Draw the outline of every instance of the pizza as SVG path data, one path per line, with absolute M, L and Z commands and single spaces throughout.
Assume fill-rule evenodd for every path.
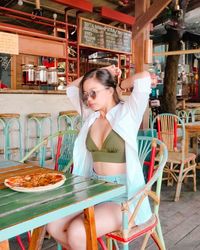
M 5 179 L 4 184 L 8 187 L 16 191 L 25 192 L 31 192 L 44 191 L 56 188 L 60 186 L 64 183 L 66 179 L 64 175 L 59 173 L 35 173 L 37 174 L 32 174 L 20 176 L 16 176 Z

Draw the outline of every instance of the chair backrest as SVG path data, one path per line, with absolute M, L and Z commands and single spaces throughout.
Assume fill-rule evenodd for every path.
M 200 108 L 197 108 L 193 110 L 192 112 L 193 116 L 192 114 L 193 117 L 193 121 L 192 119 L 193 122 L 200 121 Z
M 177 111 L 177 116 L 185 123 L 194 122 L 194 110 L 189 109 L 187 110 L 181 110 Z
M 65 172 L 69 170 L 70 172 L 70 166 L 71 168 L 73 162 L 72 160 L 74 143 L 76 138 L 78 134 L 78 130 L 67 130 L 65 131 L 61 131 L 57 132 L 51 136 L 50 136 L 46 138 L 35 146 L 20 162 L 24 162 L 30 159 L 34 154 L 39 153 L 38 162 L 40 166 L 44 167 L 46 162 L 46 152 L 48 151 L 48 147 L 49 141 L 53 140 L 54 154 L 53 162 L 54 166 L 54 169 L 57 170 Z
M 176 115 L 167 113 L 162 113 L 164 114 L 160 114 L 155 117 L 152 123 L 152 130 L 153 132 L 156 127 L 157 131 L 157 136 L 159 140 L 163 141 L 166 145 L 169 151 L 173 152 L 177 152 L 178 150 L 178 139 L 181 138 L 181 146 L 180 151 L 184 152 L 185 146 L 185 126 L 183 121 Z
M 189 122 L 188 121 L 188 115 L 186 111 L 187 110 L 180 110 L 178 111 L 177 112 L 177 116 L 185 123 Z
M 160 202 L 160 196 L 163 170 L 167 160 L 168 154 L 167 148 L 165 144 L 163 142 L 156 138 L 147 137 L 143 136 L 139 136 L 137 137 L 138 145 L 138 151 L 139 159 L 141 163 L 142 166 L 148 165 L 149 166 L 149 170 L 151 173 L 149 177 L 149 179 L 143 188 L 136 193 L 133 198 L 128 201 L 128 203 L 131 207 L 133 200 L 137 201 L 137 204 L 133 213 L 129 221 L 129 223 L 128 227 L 131 228 L 134 224 L 135 218 L 139 210 L 142 203 L 147 196 L 152 199 L 153 199 L 153 210 L 154 214 L 158 215 L 159 206 Z M 154 190 L 156 191 L 151 190 L 153 185 L 154 185 Z M 148 161 L 146 160 L 149 159 Z

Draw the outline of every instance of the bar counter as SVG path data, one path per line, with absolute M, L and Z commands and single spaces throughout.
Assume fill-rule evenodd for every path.
M 52 124 L 53 132 L 56 132 L 58 128 L 57 123 L 57 119 L 60 111 L 74 110 L 74 108 L 68 98 L 67 99 L 66 91 L 38 90 L 14 90 L 2 89 L 0 92 L 0 113 L 20 113 L 20 119 L 22 127 L 22 139 L 23 147 L 25 146 L 27 123 L 27 115 L 31 113 L 50 113 L 52 118 Z

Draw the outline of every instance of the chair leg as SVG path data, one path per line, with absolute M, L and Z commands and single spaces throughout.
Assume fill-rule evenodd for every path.
M 182 183 L 183 179 L 182 181 L 183 172 L 184 164 L 183 162 L 180 167 L 180 170 L 177 183 L 175 196 L 175 200 L 173 201 L 178 201 L 180 197 L 180 195 Z
M 20 236 L 16 236 L 16 239 L 19 245 L 21 250 L 25 250 L 25 248 Z
M 159 250 L 164 250 L 164 248 L 160 239 L 159 238 L 159 237 L 156 231 L 154 229 L 154 232 L 152 232 L 151 236 L 156 244 L 158 246 Z
M 165 242 L 164 239 L 161 226 L 159 216 L 158 218 L 158 223 L 156 227 L 156 230 L 159 238 L 162 244 L 164 250 L 166 250 Z
M 117 248 L 116 245 L 112 243 L 115 243 L 113 242 L 115 241 L 110 238 L 106 238 L 106 242 L 107 248 L 105 249 L 110 250 L 119 250 L 118 246 Z
M 129 250 L 129 246 L 128 243 L 124 243 L 123 246 L 123 248 L 121 249 L 125 250 Z
M 57 244 L 57 250 L 62 250 L 62 246 L 59 244 Z
M 145 249 L 149 238 L 152 232 L 148 232 L 145 236 L 141 249 L 142 250 L 144 250 Z
M 98 242 L 100 245 L 102 250 L 107 250 L 107 249 L 106 245 L 101 237 L 98 238 Z
M 195 165 L 193 168 L 193 180 L 194 184 L 193 189 L 195 193 L 197 189 L 196 190 L 196 162 L 193 162 L 191 163 Z
M 170 164 L 168 175 L 167 178 L 168 179 L 167 182 L 167 186 L 173 186 L 174 182 L 174 180 L 171 174 L 170 173 L 173 168 L 173 163 Z

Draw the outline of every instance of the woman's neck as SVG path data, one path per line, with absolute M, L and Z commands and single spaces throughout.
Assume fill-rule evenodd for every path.
M 115 106 L 116 106 L 116 104 L 114 100 L 112 102 L 104 108 L 100 110 L 99 109 L 100 115 L 101 118 L 105 118 L 107 113 Z

